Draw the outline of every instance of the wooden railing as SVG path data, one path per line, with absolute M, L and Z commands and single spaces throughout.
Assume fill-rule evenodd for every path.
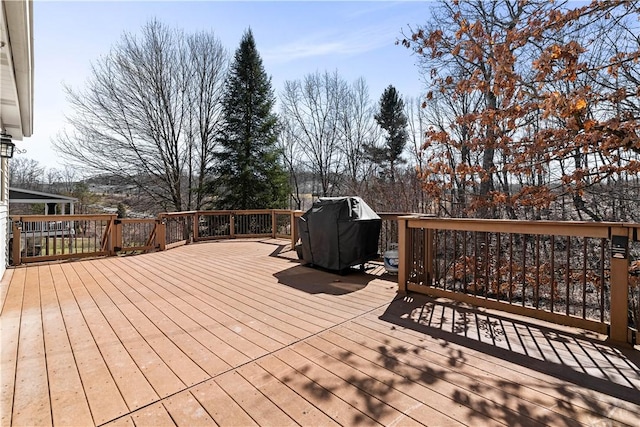
M 303 212 L 286 210 L 253 210 L 249 211 L 197 211 L 162 213 L 156 218 L 144 219 L 119 219 L 114 215 L 96 215 L 16 216 L 12 217 L 12 229 L 10 237 L 10 265 L 25 263 L 85 257 L 113 255 L 124 253 L 137 253 L 169 249 L 173 247 L 196 241 L 219 239 L 262 237 L 285 238 L 291 239 L 292 247 L 297 239 L 296 219 Z
M 640 320 L 640 224 L 451 219 L 383 212 L 379 248 L 381 254 L 397 242 L 400 260 L 398 279 L 400 292 L 419 292 L 587 329 L 608 334 L 615 342 L 633 342 Z M 297 219 L 303 212 L 284 210 L 254 210 L 250 211 L 197 211 L 164 213 L 153 219 L 118 219 L 113 215 L 19 216 L 12 218 L 11 265 L 31 262 L 154 251 L 198 241 L 247 237 L 290 238 L 292 249 L 297 240 Z
M 124 253 L 129 253 L 148 252 L 156 248 L 157 237 L 160 221 L 156 219 L 125 219 L 114 219 L 113 252 Z
M 114 242 L 113 238 L 116 215 L 61 215 L 55 216 L 31 215 L 12 218 L 12 227 L 9 241 L 11 264 L 16 265 L 23 263 L 109 255 L 113 253 Z
M 400 292 L 412 291 L 439 297 L 445 297 L 479 306 L 510 312 L 607 334 L 615 342 L 630 342 L 634 340 L 631 318 L 633 307 L 629 302 L 638 285 L 633 279 L 629 251 L 638 240 L 638 224 L 460 219 L 448 219 L 414 216 L 399 217 L 399 250 L 400 262 L 398 276 Z

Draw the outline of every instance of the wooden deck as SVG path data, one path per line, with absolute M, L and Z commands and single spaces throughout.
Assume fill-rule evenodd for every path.
M 398 297 L 394 277 L 384 275 L 381 268 L 342 277 L 300 266 L 279 240 L 204 242 L 152 254 L 23 267 L 7 271 L 1 286 L 2 393 L 0 411 L 3 426 L 42 425 L 74 426 L 97 425 L 237 425 L 504 425 L 509 426 L 640 425 L 640 352 L 608 346 L 600 337 L 584 332 L 420 296 Z

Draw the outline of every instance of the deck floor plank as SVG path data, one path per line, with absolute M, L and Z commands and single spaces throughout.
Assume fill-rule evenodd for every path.
M 325 387 L 306 375 L 308 369 L 304 366 L 299 369 L 293 367 L 278 357 L 269 357 L 256 361 L 261 367 L 297 393 L 306 400 L 313 403 L 320 410 L 340 425 L 369 425 L 380 426 L 381 424 L 338 396 L 329 389 Z
M 11 269 L 0 284 L 2 365 L 1 426 L 24 425 L 166 426 L 331 425 L 427 425 L 431 426 L 488 425 L 605 425 L 636 426 L 640 409 L 640 352 L 609 346 L 600 336 L 575 329 L 419 295 L 397 296 L 397 286 L 381 267 L 345 276 L 300 266 L 292 252 L 281 252 L 287 245 L 271 238 L 197 243 L 151 254 L 36 265 Z
M 460 405 L 451 405 L 451 399 L 421 384 L 417 379 L 423 379 L 427 376 L 427 372 L 403 372 L 398 365 L 401 364 L 396 359 L 379 353 L 373 357 L 374 361 L 358 356 L 359 353 L 351 353 L 351 349 L 355 349 L 353 345 L 346 344 L 346 348 L 335 346 L 329 339 L 335 337 L 329 331 L 295 348 L 301 355 L 329 369 L 351 383 L 367 392 L 375 391 L 376 396 L 382 396 L 384 401 L 403 413 L 406 418 L 398 420 L 397 424 L 416 423 L 439 425 L 461 425 L 456 419 L 469 412 Z
M 51 410 L 44 343 L 41 303 L 38 278 L 38 268 L 27 269 L 24 287 L 24 294 L 17 359 L 12 424 L 17 425 L 48 425 L 52 423 L 51 416 Z
M 235 291 L 244 294 L 250 294 L 255 296 L 259 301 L 267 298 L 273 303 L 273 307 L 284 313 L 294 313 L 293 316 L 298 311 L 308 311 L 313 310 L 316 314 L 313 325 L 322 328 L 344 320 L 350 317 L 336 311 L 329 311 L 327 306 L 307 299 L 300 298 L 290 292 L 282 296 L 280 287 L 274 286 L 276 283 L 275 279 L 270 278 L 270 273 L 258 270 L 254 263 L 249 271 L 245 272 L 242 276 L 237 276 L 234 271 L 223 269 L 218 269 L 216 275 L 220 280 L 233 281 L 235 285 Z M 194 271 L 201 277 L 205 277 L 213 272 L 209 273 L 200 266 L 196 265 L 190 260 L 185 260 L 184 268 Z M 308 332 L 315 332 L 315 330 L 308 330 Z
M 221 267 L 216 270 L 216 274 L 207 276 L 203 275 L 200 276 L 203 280 L 211 282 L 216 288 L 217 293 L 222 296 L 222 294 L 229 298 L 235 298 L 248 308 L 275 318 L 279 319 L 285 324 L 290 325 L 294 325 L 299 311 L 291 306 L 280 302 L 276 302 L 272 296 L 267 299 L 259 298 L 255 298 L 250 288 L 237 286 L 247 280 L 237 273 L 244 268 L 241 264 L 236 264 L 237 260 L 230 260 L 227 266 L 234 271 L 230 274 L 226 268 Z M 298 324 L 296 329 L 300 330 L 297 335 L 300 338 L 316 333 L 332 323 L 319 318 L 315 318 L 304 324 Z M 190 271 L 188 264 L 181 264 L 183 271 Z M 235 283 L 231 289 L 223 285 L 230 282 Z
M 220 376 L 215 379 L 216 384 L 226 392 L 233 400 L 237 402 L 258 425 L 291 426 L 297 426 L 297 423 L 254 385 L 249 382 L 237 371 L 233 371 Z
M 182 301 L 181 297 L 171 292 L 167 292 L 162 286 L 159 280 L 147 274 L 140 269 L 136 269 L 137 279 L 140 284 L 136 289 L 142 296 L 152 303 L 157 310 L 172 321 L 173 325 L 167 327 L 167 335 L 179 334 L 178 330 L 184 331 L 185 337 L 193 341 L 193 347 L 201 347 L 194 350 L 201 354 L 209 352 L 209 357 L 214 357 L 220 360 L 217 365 L 210 360 L 206 359 L 199 362 L 199 366 L 216 366 L 215 370 L 208 370 L 209 375 L 214 375 L 233 366 L 248 362 L 251 358 L 235 348 L 231 343 L 227 343 L 202 324 L 198 324 L 193 318 L 197 310 Z M 257 356 L 264 354 L 264 352 L 258 352 Z
M 143 305 L 145 314 L 159 327 L 166 336 L 171 338 L 179 347 L 182 352 L 189 357 L 202 372 L 193 379 L 185 381 L 189 384 L 200 382 L 228 369 L 233 365 L 233 359 L 229 362 L 225 359 L 231 352 L 226 344 L 215 338 L 210 332 L 195 324 L 183 313 L 178 310 L 158 293 L 153 283 L 149 283 L 147 278 L 138 272 L 132 272 L 131 277 L 138 282 L 134 291 L 141 296 L 137 303 Z M 233 356 L 244 362 L 249 361 L 247 357 L 237 352 L 233 352 Z M 213 351 L 217 344 L 222 350 L 219 355 Z
M 260 294 L 271 297 L 278 296 L 278 300 L 294 305 L 314 309 L 318 314 L 326 319 L 334 322 L 341 318 L 349 317 L 369 305 L 366 300 L 372 291 L 370 290 L 358 300 L 357 305 L 353 307 L 343 304 L 341 299 L 335 297 L 335 295 L 345 295 L 364 288 L 365 284 L 360 276 L 354 283 L 348 276 L 342 276 L 317 270 L 302 266 L 300 264 L 271 257 L 256 258 L 242 253 L 237 259 L 239 263 L 252 266 L 242 275 L 247 278 L 238 284 L 244 289 L 253 289 L 254 284 L 258 286 Z M 282 271 L 295 270 L 299 272 L 304 272 L 304 280 L 291 280 L 291 288 L 274 285 L 287 283 L 282 282 Z M 195 265 L 192 260 L 185 259 L 185 262 L 202 272 L 211 266 Z M 333 293 L 330 298 L 323 299 L 322 295 L 326 293 Z M 315 288 L 313 282 L 317 282 Z M 295 288 L 300 285 L 300 289 Z
M 131 416 L 127 415 L 128 416 L 121 417 L 107 423 L 103 424 L 101 424 L 101 427 L 137 427 L 134 422 Z
M 118 259 L 105 259 L 103 264 L 109 267 L 124 280 L 115 286 L 125 295 L 141 314 L 138 319 L 148 335 L 147 341 L 151 345 L 178 376 L 183 383 L 189 386 L 202 382 L 211 377 L 211 374 L 228 369 L 229 365 L 195 340 L 183 329 L 157 307 L 153 297 L 150 301 L 146 296 L 144 290 L 145 284 L 139 282 L 129 269 L 123 269 L 117 264 Z
M 239 262 L 261 267 L 260 269 L 254 268 L 249 269 L 245 274 L 258 283 L 267 282 L 266 290 L 271 294 L 276 293 L 280 295 L 286 300 L 295 303 L 300 301 L 321 312 L 330 308 L 329 312 L 349 317 L 355 315 L 370 306 L 383 304 L 388 299 L 388 292 L 382 290 L 378 293 L 375 285 L 368 288 L 367 292 L 354 295 L 354 291 L 362 289 L 369 283 L 360 276 L 354 277 L 348 275 L 344 276 L 307 267 L 290 261 L 269 258 L 249 260 L 245 253 L 244 257 L 239 258 Z M 193 266 L 201 269 L 212 267 L 200 265 Z M 272 286 L 277 283 L 284 284 L 288 287 Z M 186 259 L 193 265 L 193 261 Z M 297 292 L 292 292 L 294 288 Z
M 241 367 L 236 371 L 248 382 L 256 387 L 262 394 L 266 396 L 284 412 L 290 416 L 297 423 L 301 425 L 314 426 L 329 426 L 333 425 L 338 426 L 336 422 L 292 390 L 271 374 L 255 363 L 251 363 Z
M 152 264 L 154 271 L 161 272 L 167 286 L 178 288 L 185 295 L 185 299 L 200 311 L 206 313 L 226 328 L 254 343 L 259 343 L 267 351 L 273 351 L 298 338 L 285 333 L 264 322 L 260 321 L 239 301 L 236 306 L 233 300 L 226 300 L 215 293 L 211 289 L 214 284 L 209 280 L 194 276 L 189 270 L 185 271 L 179 276 L 174 276 L 173 270 L 163 268 L 164 264 Z
M 125 347 L 120 340 L 114 329 L 118 327 L 109 323 L 96 299 L 100 297 L 101 294 L 93 276 L 87 274 L 82 263 L 72 263 L 67 264 L 70 268 L 67 273 L 68 277 L 73 275 L 73 280 L 81 282 L 83 286 L 74 287 L 74 293 L 94 339 L 129 410 L 134 410 L 158 399 L 158 396 Z
M 184 389 L 186 385 L 181 378 L 191 379 L 194 383 L 203 378 L 203 371 L 199 368 L 148 318 L 141 307 L 136 306 L 134 302 L 136 297 L 134 289 L 135 283 L 130 285 L 112 271 L 102 262 L 95 268 L 110 281 L 104 284 L 104 288 L 122 313 L 131 324 L 134 330 L 129 331 L 142 357 L 142 363 L 150 372 L 149 377 L 157 392 L 163 398 Z M 136 336 L 140 336 L 143 340 L 138 340 Z M 133 295 L 134 300 L 129 298 Z
M 191 391 L 194 396 L 207 411 L 218 425 L 223 426 L 233 426 L 237 427 L 248 426 L 246 427 L 259 425 L 250 416 L 241 405 L 228 394 L 213 380 L 209 380 L 202 384 L 193 387 Z
M 83 425 L 90 425 L 94 423 L 84 391 L 67 332 L 54 284 L 53 272 L 49 266 L 42 266 L 38 268 L 41 297 L 47 368 L 52 414 L 54 425 L 71 425 L 75 423 Z M 62 274 L 58 270 L 55 274 Z
M 175 314 L 172 318 L 183 318 L 182 324 L 189 329 L 207 331 L 207 335 L 201 337 L 201 342 L 210 347 L 215 348 L 215 352 L 231 365 L 236 366 L 263 355 L 271 349 L 271 352 L 280 346 L 265 335 L 253 335 L 253 341 L 239 334 L 235 330 L 228 328 L 198 308 L 197 304 L 194 304 L 193 294 L 183 287 L 181 282 L 169 286 L 166 274 L 162 278 L 149 274 L 144 276 L 151 282 L 154 283 L 157 294 L 165 300 L 171 302 Z
M 0 312 L 7 298 L 10 286 L 15 269 L 6 269 L 4 276 L 0 278 Z
M 305 375 L 308 378 L 359 410 L 368 417 L 384 425 L 392 424 L 402 417 L 402 412 L 396 409 L 383 400 L 382 396 L 373 394 L 363 388 L 358 387 L 351 382 L 342 378 L 327 367 L 300 355 L 294 348 L 286 348 L 275 355 L 281 360 Z M 354 382 L 359 376 L 359 372 L 353 372 L 353 378 Z M 361 421 L 356 419 L 355 422 Z
M 69 340 L 87 400 L 94 422 L 98 425 L 130 412 L 104 358 L 100 352 L 72 289 L 82 285 L 76 282 L 77 276 L 72 275 L 68 265 L 51 265 L 53 278 Z
M 465 335 L 474 337 L 480 341 L 496 347 L 525 354 L 529 356 L 554 363 L 563 364 L 569 368 L 588 371 L 594 376 L 615 381 L 625 381 L 640 389 L 640 371 L 623 366 L 617 366 L 604 354 L 598 351 L 592 351 L 597 349 L 590 345 L 589 350 L 579 345 L 575 341 L 569 341 L 559 336 L 553 332 L 540 330 L 521 323 L 502 322 L 499 318 L 486 314 L 473 313 L 474 319 L 467 319 L 467 313 L 456 308 L 441 305 L 433 306 L 434 312 L 431 317 L 430 326 L 445 329 L 451 329 L 452 324 L 464 325 Z M 509 337 L 517 337 L 515 340 Z
M 287 343 L 307 337 L 313 332 L 317 331 L 317 329 L 309 329 L 289 316 L 284 318 L 280 315 L 278 311 L 270 309 L 267 303 L 255 304 L 250 294 L 246 295 L 236 292 L 234 288 L 228 286 L 227 282 L 214 275 L 207 279 L 203 278 L 197 281 L 193 281 L 193 277 L 191 273 L 182 269 L 179 273 L 172 273 L 180 276 L 184 275 L 183 279 L 192 280 L 192 285 L 207 296 L 219 302 L 220 306 L 228 307 L 247 316 L 247 324 L 259 326 L 259 322 L 269 326 L 273 335 L 281 334 L 285 336 Z M 261 330 L 267 335 L 269 328 Z
M 0 398 L 0 425 L 4 427 L 12 424 L 13 405 L 15 393 L 15 383 L 18 353 L 18 346 L 20 334 L 20 326 L 24 292 L 24 285 L 27 268 L 13 270 L 10 279 L 10 284 L 8 284 L 5 299 L 3 300 L 0 325 L 0 355 L 1 359 L 0 368 L 0 378 L 2 382 Z
M 94 290 L 94 296 L 101 307 L 101 311 L 128 352 L 155 392 L 156 396 L 150 396 L 152 402 L 159 397 L 166 397 L 184 389 L 184 385 L 157 353 L 153 349 L 133 324 L 136 319 L 135 314 L 130 318 L 125 314 L 133 307 L 112 285 L 99 269 L 93 273 L 100 288 Z M 86 269 L 86 263 L 81 266 Z
M 388 384 L 399 384 L 405 392 L 421 393 L 420 401 L 428 402 L 430 407 L 457 419 L 466 417 L 475 418 L 493 418 L 496 423 L 529 425 L 570 424 L 574 421 L 570 413 L 565 417 L 550 410 L 539 402 L 530 401 L 529 410 L 525 413 L 520 412 L 519 403 L 528 397 L 525 392 L 515 398 L 510 395 L 519 393 L 520 388 L 510 389 L 504 383 L 501 387 L 490 382 L 483 382 L 482 377 L 464 374 L 464 366 L 453 367 L 441 362 L 441 358 L 428 359 L 417 352 L 410 348 L 405 350 L 397 343 L 390 340 L 386 343 L 376 337 L 372 330 L 368 336 L 357 333 L 349 333 L 344 327 L 325 334 L 309 344 L 317 348 L 331 349 L 332 344 L 337 346 L 333 352 L 347 352 L 354 355 L 353 360 L 359 360 L 359 369 L 365 370 L 372 375 L 377 374 L 378 379 Z M 483 412 L 478 411 L 478 407 L 464 405 L 467 401 L 471 402 L 484 399 Z M 449 397 L 457 392 L 459 396 L 467 395 L 466 399 L 459 399 L 459 405 L 452 405 Z M 415 386 L 427 378 L 431 378 L 427 383 L 428 395 Z M 389 372 L 380 368 L 388 365 Z
M 134 412 L 131 417 L 136 427 L 172 427 L 176 426 L 174 421 L 163 404 L 159 402 Z
M 194 426 L 210 426 L 215 425 L 214 420 L 207 411 L 189 391 L 184 391 L 168 398 L 163 401 L 163 404 L 171 418 L 177 426 L 191 427 Z

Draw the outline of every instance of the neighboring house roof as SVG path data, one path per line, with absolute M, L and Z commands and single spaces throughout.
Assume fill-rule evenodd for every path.
M 34 79 L 33 40 L 33 5 L 31 0 L 24 1 L 2 1 L 0 6 L 0 124 L 16 141 L 32 135 L 33 127 L 33 91 Z
M 23 203 L 27 204 L 42 203 L 72 203 L 79 202 L 77 198 L 70 197 L 61 195 L 36 191 L 9 187 L 9 203 Z

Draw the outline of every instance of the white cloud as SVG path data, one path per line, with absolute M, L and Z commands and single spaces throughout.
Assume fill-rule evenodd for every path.
M 379 48 L 391 45 L 394 43 L 393 35 L 390 35 L 389 31 L 379 27 L 360 30 L 345 34 L 319 34 L 292 42 L 264 50 L 261 54 L 265 61 L 283 63 L 294 61 L 300 59 L 325 56 L 349 56 L 373 51 Z

